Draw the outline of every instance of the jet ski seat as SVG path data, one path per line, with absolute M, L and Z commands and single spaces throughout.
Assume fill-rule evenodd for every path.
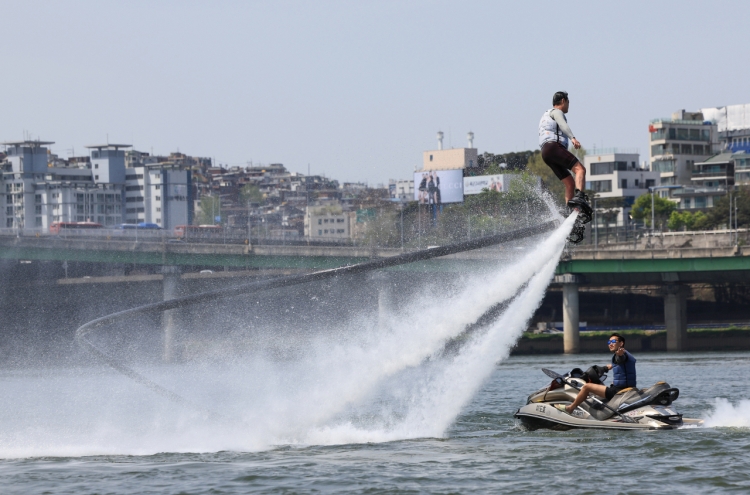
M 609 401 L 605 404 L 611 408 L 622 413 L 648 404 L 669 405 L 679 396 L 679 390 L 675 388 L 671 388 L 666 382 L 659 382 L 654 385 L 646 389 L 627 388 L 620 391 Z M 584 403 L 587 407 L 588 412 L 597 420 L 604 420 L 610 418 L 615 413 L 590 400 Z

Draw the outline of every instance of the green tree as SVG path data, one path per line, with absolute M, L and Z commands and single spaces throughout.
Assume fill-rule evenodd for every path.
M 260 203 L 264 200 L 264 196 L 257 185 L 249 184 L 245 184 L 242 188 L 239 195 L 241 204 L 245 205 L 249 202 L 254 203 Z
M 698 211 L 692 214 L 693 221 L 689 229 L 694 230 L 705 230 L 709 229 L 710 224 L 709 223 L 709 217 L 703 211 Z
M 692 230 L 692 226 L 694 222 L 693 216 L 691 212 L 685 211 L 681 212 L 676 210 L 671 213 L 671 214 L 667 223 L 667 226 L 670 230 L 675 231 L 682 229 L 688 230 Z
M 201 225 L 212 225 L 216 223 L 214 217 L 220 215 L 221 210 L 220 205 L 220 198 L 217 196 L 203 195 L 200 200 L 200 210 L 198 214 L 195 218 L 195 223 Z
M 732 193 L 732 202 L 734 207 L 734 198 L 737 198 L 736 207 L 737 205 L 737 227 L 742 228 L 750 226 L 750 186 L 743 186 L 735 189 Z M 729 225 L 729 203 L 730 199 L 729 195 L 725 195 L 718 200 L 714 202 L 714 206 L 708 214 L 708 224 L 713 228 L 726 227 Z M 733 209 L 732 214 L 732 224 L 731 228 L 734 228 L 734 218 L 735 212 Z
M 654 205 L 654 220 L 658 225 L 662 225 L 667 222 L 674 210 L 676 210 L 676 203 L 668 199 L 651 194 L 645 194 L 638 197 L 634 203 L 631 212 L 633 219 L 644 221 L 645 224 L 650 227 L 652 214 L 651 212 L 652 198 Z

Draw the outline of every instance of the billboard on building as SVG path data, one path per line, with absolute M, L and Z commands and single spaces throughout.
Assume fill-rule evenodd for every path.
M 509 187 L 509 178 L 505 175 L 500 174 L 498 175 L 488 175 L 469 177 L 464 178 L 464 195 L 473 195 L 481 193 L 484 189 L 493 190 L 499 192 L 506 192 Z
M 440 170 L 438 171 L 429 171 L 415 172 L 414 177 L 414 199 L 421 204 L 438 204 L 463 202 L 463 170 Z

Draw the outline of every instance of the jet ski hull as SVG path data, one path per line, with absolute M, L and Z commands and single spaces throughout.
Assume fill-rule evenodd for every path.
M 626 422 L 618 417 L 608 420 L 588 419 L 563 412 L 555 408 L 550 404 L 531 403 L 519 408 L 514 415 L 528 430 L 547 429 L 562 431 L 573 429 L 593 429 L 636 430 L 653 430 L 676 429 L 683 425 L 681 415 L 679 420 L 672 420 L 672 424 L 667 423 L 651 418 L 646 415 L 631 417 L 633 422 Z M 653 411 L 653 415 L 661 415 L 660 411 Z

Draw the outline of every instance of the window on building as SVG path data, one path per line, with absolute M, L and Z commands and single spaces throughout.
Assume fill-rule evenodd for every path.
M 674 172 L 676 163 L 675 160 L 657 160 L 652 163 L 651 170 L 655 172 L 665 173 L 669 173 Z
M 604 175 L 613 173 L 615 164 L 612 162 L 599 162 L 595 163 L 592 163 L 591 168 L 591 175 Z
M 95 167 L 93 168 L 98 169 L 98 163 L 93 166 Z
M 621 179 L 621 183 L 620 185 L 621 189 L 626 189 L 627 187 L 627 179 Z
M 322 230 L 319 229 L 318 231 L 318 235 L 322 235 Z
M 36 194 L 35 197 L 35 203 L 40 204 L 42 202 L 42 198 L 41 194 Z
M 35 226 L 38 227 L 42 227 L 42 217 L 36 217 L 35 222 Z
M 612 180 L 601 180 L 599 181 L 587 181 L 586 188 L 595 192 L 612 192 Z
M 161 199 L 161 197 L 160 196 L 156 196 L 155 199 L 156 201 L 160 201 Z
M 662 155 L 667 153 L 667 145 L 664 145 L 660 144 L 658 145 L 652 145 L 651 148 L 651 155 L 653 156 Z
M 97 175 L 95 175 L 95 180 L 99 180 L 99 176 Z
M 706 206 L 706 202 L 707 198 L 704 196 L 698 196 L 694 198 L 695 202 L 695 208 L 705 208 Z
M 322 225 L 322 219 L 318 219 L 318 225 Z
M 692 145 L 688 144 L 682 144 L 681 147 L 681 153 L 684 154 L 692 154 Z

